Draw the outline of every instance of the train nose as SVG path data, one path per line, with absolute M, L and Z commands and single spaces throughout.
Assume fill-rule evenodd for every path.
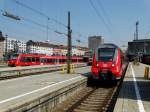
M 112 66 L 112 62 L 100 62 L 99 65 L 100 68 L 103 69 L 110 69 Z
M 104 80 L 116 80 L 115 76 L 113 75 L 112 71 L 108 71 L 110 70 L 103 72 L 105 71 L 99 71 L 99 77 L 98 75 L 99 79 Z

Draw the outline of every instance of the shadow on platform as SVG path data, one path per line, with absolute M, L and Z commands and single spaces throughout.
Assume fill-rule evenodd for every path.
M 127 99 L 137 100 L 136 94 L 135 90 L 134 83 L 133 81 L 124 81 L 120 91 L 120 96 L 119 94 L 118 98 Z M 140 95 L 141 96 L 141 100 L 144 101 L 148 101 L 149 103 L 150 99 L 150 80 L 144 80 L 142 81 L 137 81 L 138 86 Z

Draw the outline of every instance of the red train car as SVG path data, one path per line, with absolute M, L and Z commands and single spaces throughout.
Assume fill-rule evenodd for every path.
M 37 65 L 41 65 L 56 64 L 65 64 L 67 61 L 67 57 L 65 56 L 50 56 L 35 54 L 15 54 L 15 56 L 14 54 L 8 62 L 8 66 L 26 66 Z M 72 59 L 71 57 L 73 63 L 78 63 L 83 62 L 83 61 L 82 57 L 73 56 Z
M 40 58 L 41 65 L 54 64 L 65 64 L 67 61 L 67 57 L 65 56 L 44 56 Z M 83 61 L 82 57 L 73 56 L 71 57 L 72 63 L 78 63 L 83 62 Z
M 105 44 L 101 45 L 99 48 L 98 47 L 95 51 L 93 58 L 92 66 L 91 70 L 93 75 L 91 76 L 94 78 L 102 80 L 108 80 L 106 79 L 113 80 L 120 79 L 122 75 L 122 58 L 123 56 L 121 51 L 119 47 L 113 44 Z
M 8 66 L 25 66 L 36 65 L 40 65 L 40 57 L 45 55 L 40 54 L 42 55 L 38 54 L 15 54 L 13 55 L 12 55 L 8 62 Z

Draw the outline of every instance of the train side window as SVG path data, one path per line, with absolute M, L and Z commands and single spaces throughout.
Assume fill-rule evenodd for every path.
M 49 62 L 48 61 L 48 59 L 45 59 L 45 63 Z
M 40 62 L 42 63 L 46 63 L 46 59 L 41 59 Z
M 62 62 L 62 60 L 60 59 L 58 59 L 58 62 Z
M 43 63 L 44 61 L 44 59 L 40 59 L 40 62 Z
M 38 58 L 36 58 L 36 62 L 39 62 L 41 60 Z
M 48 59 L 47 62 L 51 63 L 52 61 L 52 59 Z
M 73 62 L 74 62 L 74 59 L 70 60 Z
M 55 63 L 55 59 L 51 59 L 53 63 Z
M 51 64 L 53 61 L 51 58 L 50 60 Z
M 76 59 L 73 59 L 72 62 L 76 62 Z
M 79 59 L 79 62 L 82 62 L 82 59 Z
M 32 63 L 33 62 L 36 62 L 35 58 L 31 58 Z
M 64 62 L 67 60 L 63 59 L 63 63 Z
M 26 62 L 31 62 L 31 58 L 29 57 L 27 57 L 26 60 Z

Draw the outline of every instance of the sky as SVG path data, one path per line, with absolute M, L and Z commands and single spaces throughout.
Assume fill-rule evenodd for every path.
M 103 37 L 105 42 L 110 42 L 119 45 L 119 46 L 126 45 L 128 41 L 132 41 L 134 39 L 135 25 L 136 21 L 139 21 L 139 38 L 141 39 L 150 37 L 150 0 L 0 0 L 0 29 L 3 33 L 3 35 L 8 35 L 8 37 L 14 38 L 27 41 L 28 40 L 42 41 L 46 41 L 48 36 L 49 42 L 55 44 L 62 44 L 67 45 L 67 39 L 66 35 L 60 34 L 62 35 L 58 34 L 54 31 L 58 31 L 67 34 L 67 28 L 64 26 L 67 26 L 67 21 L 68 17 L 67 16 L 69 10 L 71 14 L 71 19 L 72 39 L 73 45 L 79 45 L 76 40 L 80 39 L 81 41 L 80 46 L 88 46 L 88 37 L 96 35 Z M 21 20 L 19 21 L 3 16 L 2 13 L 6 11 L 21 18 Z M 39 12 L 48 16 L 50 19 L 32 10 L 33 9 Z M 18 4 L 18 2 L 28 6 L 28 9 L 22 5 Z M 60 21 L 63 25 L 55 21 L 54 20 Z M 47 26 L 50 27 L 47 32 Z

